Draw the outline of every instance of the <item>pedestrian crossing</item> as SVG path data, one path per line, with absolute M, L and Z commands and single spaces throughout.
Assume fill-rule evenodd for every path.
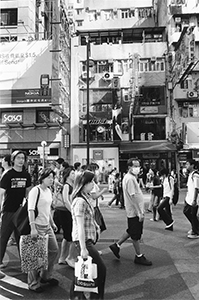
M 11 299 L 11 300 L 16 299 L 20 299 L 24 298 L 23 292 L 19 293 L 19 292 L 14 291 L 15 288 L 21 288 L 22 290 L 28 290 L 28 285 L 20 280 L 16 278 L 11 276 L 5 275 L 5 277 L 4 278 L 0 280 L 0 300 L 4 300 Z

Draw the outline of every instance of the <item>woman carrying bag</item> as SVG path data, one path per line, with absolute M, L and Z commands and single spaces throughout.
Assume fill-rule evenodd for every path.
M 68 167 L 68 168 L 64 170 L 63 175 L 63 181 L 62 202 L 62 206 L 59 206 L 55 209 L 59 211 L 59 219 L 63 232 L 63 239 L 61 244 L 61 248 L 60 255 L 58 262 L 60 264 L 67 264 L 74 269 L 76 257 L 75 252 L 75 247 L 72 242 L 72 223 L 71 206 L 72 200 L 71 196 L 72 194 L 75 176 L 75 169 L 71 166 Z
M 83 258 L 81 259 L 87 259 L 89 255 L 93 258 L 93 263 L 97 264 L 97 276 L 98 294 L 94 293 L 91 293 L 91 299 L 104 299 L 104 293 L 106 274 L 106 267 L 103 261 L 94 245 L 99 237 L 100 229 L 95 220 L 94 215 L 94 209 L 92 205 L 92 199 L 90 195 L 90 192 L 93 188 L 94 173 L 87 170 L 79 174 L 76 179 L 74 189 L 72 196 L 73 200 L 71 208 L 73 223 L 72 237 L 77 249 L 78 254 Z M 82 296 L 80 292 L 75 292 L 74 289 L 75 281 L 73 281 L 70 294 L 70 299 L 78 299 L 75 297 Z
M 28 199 L 28 212 L 31 231 L 30 233 L 32 240 L 37 240 L 37 236 L 43 236 L 48 235 L 48 266 L 47 271 L 43 269 L 39 271 L 35 270 L 28 272 L 28 284 L 29 290 L 39 293 L 43 291 L 42 285 L 57 286 L 59 282 L 55 279 L 51 277 L 52 275 L 54 265 L 57 258 L 58 252 L 58 246 L 54 232 L 57 230 L 57 227 L 53 221 L 51 214 L 52 194 L 50 188 L 53 184 L 55 173 L 51 168 L 43 169 L 39 175 L 39 185 L 32 188 L 29 194 Z M 35 218 L 35 203 L 37 198 L 38 192 L 38 187 L 40 190 L 40 194 L 37 206 L 38 214 Z

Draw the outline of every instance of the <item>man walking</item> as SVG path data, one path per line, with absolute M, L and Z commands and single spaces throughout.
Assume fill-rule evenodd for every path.
M 185 200 L 185 203 L 183 211 L 184 214 L 187 218 L 191 224 L 191 229 L 188 233 L 188 238 L 192 239 L 199 238 L 199 223 L 197 215 L 198 207 L 197 200 L 198 196 L 199 184 L 199 173 L 195 170 L 196 162 L 196 161 L 192 159 L 188 159 L 186 163 L 186 168 L 189 173 L 187 184 L 187 192 Z
M 3 259 L 5 254 L 7 243 L 14 229 L 15 239 L 18 245 L 19 243 L 19 235 L 12 221 L 13 216 L 19 207 L 22 203 L 24 198 L 27 194 L 30 188 L 31 184 L 31 179 L 29 174 L 24 169 L 24 165 L 26 158 L 25 152 L 17 150 L 12 153 L 11 157 L 13 168 L 6 173 L 3 177 L 0 183 L 0 205 L 4 198 L 2 210 L 2 220 L 0 232 L 0 268 L 4 268 Z
M 124 241 L 131 237 L 135 251 L 136 255 L 135 256 L 134 263 L 149 266 L 153 263 L 147 259 L 140 251 L 140 241 L 142 234 L 143 230 L 144 212 L 144 198 L 141 190 L 139 185 L 137 181 L 137 177 L 140 171 L 140 162 L 136 159 L 132 158 L 127 161 L 128 169 L 128 173 L 124 176 L 122 184 L 123 186 L 123 192 L 126 212 L 127 214 L 127 221 L 128 227 L 126 231 L 122 236 L 117 243 L 110 245 L 111 250 L 117 258 L 120 258 L 119 251 L 120 253 L 120 247 Z

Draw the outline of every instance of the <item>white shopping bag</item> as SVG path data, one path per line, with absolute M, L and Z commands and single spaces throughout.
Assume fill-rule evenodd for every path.
M 75 286 L 74 290 L 76 291 L 85 292 L 91 292 L 98 293 L 97 278 L 97 265 L 92 263 L 92 259 L 89 255 L 85 261 L 81 256 L 78 256 L 78 260 L 75 264 Z

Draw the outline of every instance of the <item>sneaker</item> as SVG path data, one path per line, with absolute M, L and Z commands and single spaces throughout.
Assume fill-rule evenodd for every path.
M 165 229 L 170 227 L 173 226 L 173 225 L 175 221 L 172 221 L 170 224 L 165 227 Z
M 68 265 L 72 268 L 75 268 L 75 260 L 73 259 L 74 260 L 66 258 L 66 260 L 65 260 Z
M 158 220 L 151 218 L 150 221 L 152 221 L 156 222 Z
M 48 278 L 50 279 L 45 280 L 41 278 L 40 282 L 43 284 L 47 284 L 51 286 L 58 286 L 59 282 L 58 280 L 53 278 Z
M 197 234 L 191 233 L 193 234 L 188 234 L 187 238 L 188 237 L 190 239 L 195 239 L 199 238 L 199 235 Z
M 119 259 L 120 258 L 119 251 L 120 253 L 120 249 L 116 243 L 113 244 L 109 246 L 109 247 L 115 256 Z
M 151 264 L 153 263 L 144 257 L 146 256 L 142 255 L 141 257 L 138 257 L 136 254 L 135 256 L 134 263 L 137 264 L 149 266 L 153 265 Z
M 188 235 L 193 234 L 194 234 L 193 230 L 192 229 L 187 232 Z
M 37 293 L 41 293 L 45 290 L 41 287 L 42 286 L 38 287 L 35 289 L 33 289 L 29 288 L 30 291 Z
M 171 227 L 165 227 L 165 230 L 172 231 L 173 231 L 173 225 L 169 226 Z

